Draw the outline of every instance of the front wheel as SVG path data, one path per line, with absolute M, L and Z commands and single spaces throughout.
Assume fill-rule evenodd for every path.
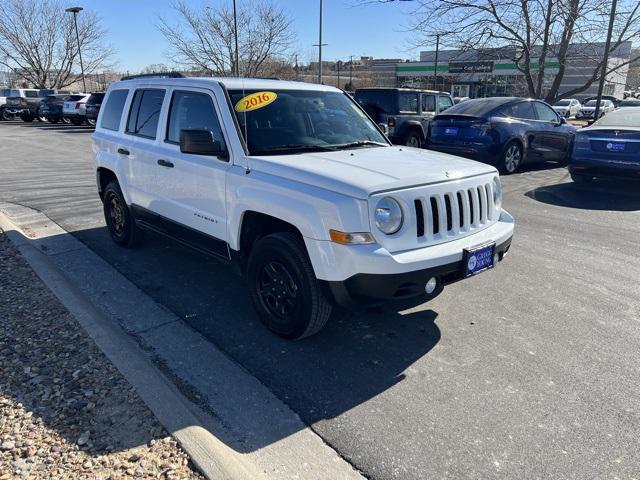
M 96 120 L 94 119 L 87 119 L 87 121 L 88 125 L 93 126 L 95 127 L 96 125 Z
M 9 113 L 5 108 L 2 112 L 2 116 L 3 120 L 8 121 L 14 120 L 15 118 L 15 116 L 14 115 Z
M 284 232 L 268 235 L 260 239 L 252 249 L 247 266 L 247 276 L 252 302 L 263 324 L 274 333 L 288 339 L 299 339 L 312 335 L 322 329 L 327 322 L 332 312 L 332 306 L 326 298 L 315 275 L 303 242 L 295 235 L 289 232 Z
M 71 124 L 71 121 L 69 117 L 63 117 L 62 120 L 64 124 L 69 124 L 67 125 Z
M 117 244 L 124 247 L 132 247 L 136 246 L 142 242 L 144 233 L 137 225 L 124 198 L 118 183 L 112 180 L 105 188 L 103 194 L 103 208 L 106 225 L 113 241 Z
M 521 145 L 517 142 L 510 142 L 505 148 L 499 165 L 499 169 L 501 173 L 506 174 L 512 174 L 516 172 L 520 166 L 522 162 L 522 149 Z

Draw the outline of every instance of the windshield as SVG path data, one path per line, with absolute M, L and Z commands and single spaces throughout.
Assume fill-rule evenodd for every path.
M 597 104 L 597 100 L 590 100 L 584 105 L 590 107 L 595 107 Z M 600 106 L 604 106 L 605 105 L 605 101 L 601 101 L 600 104 Z
M 640 109 L 631 109 L 627 110 L 617 110 L 606 115 L 596 122 L 593 126 L 603 127 L 601 126 L 622 127 L 640 127 Z
M 387 146 L 388 142 L 366 115 L 347 95 L 341 92 L 310 90 L 272 90 L 268 91 L 246 90 L 230 90 L 229 94 L 241 129 L 251 155 L 260 155 L 300 153 L 306 151 L 322 151 L 366 147 Z
M 555 103 L 555 106 L 569 106 L 570 104 L 570 100 L 562 100 Z

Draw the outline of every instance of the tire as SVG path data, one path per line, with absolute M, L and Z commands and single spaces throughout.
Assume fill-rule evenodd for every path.
M 574 183 L 579 184 L 587 184 L 592 182 L 593 181 L 593 177 L 587 175 L 576 173 L 571 173 L 571 178 Z
M 408 132 L 403 141 L 404 145 L 411 147 L 417 148 L 421 148 L 423 143 L 422 137 L 417 131 L 413 130 Z
M 103 209 L 106 225 L 113 241 L 120 246 L 131 248 L 140 244 L 144 238 L 144 231 L 138 227 L 132 214 L 122 194 L 119 184 L 115 181 L 111 181 L 106 187 L 103 192 Z
M 71 120 L 67 117 L 63 117 L 62 120 L 63 123 L 68 125 L 71 124 Z
M 325 296 L 315 275 L 303 242 L 290 231 L 268 235 L 257 241 L 250 254 L 247 266 L 247 276 L 252 302 L 263 324 L 274 333 L 288 339 L 301 339 L 314 334 L 323 328 L 331 316 L 332 306 Z
M 498 166 L 501 173 L 506 175 L 516 173 L 522 162 L 522 147 L 520 143 L 516 141 L 511 141 L 505 147 Z
M 96 125 L 96 120 L 94 119 L 87 119 L 88 126 L 89 125 L 95 127 Z
M 10 121 L 15 120 L 15 116 L 11 114 L 5 109 L 3 109 L 2 112 L 2 116 L 3 120 L 8 121 Z

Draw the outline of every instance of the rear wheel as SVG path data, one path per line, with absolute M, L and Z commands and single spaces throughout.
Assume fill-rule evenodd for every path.
M 71 124 L 71 120 L 67 117 L 63 117 L 62 120 L 64 124 Z
M 2 116 L 3 120 L 8 121 L 14 120 L 15 118 L 15 116 L 11 114 L 10 114 L 6 109 L 2 111 Z
M 113 181 L 108 184 L 103 193 L 103 208 L 106 225 L 113 241 L 117 244 L 124 247 L 133 247 L 138 245 L 142 242 L 144 235 L 144 231 L 139 228 L 136 223 L 124 198 L 117 181 Z
M 96 124 L 96 120 L 94 119 L 87 119 L 87 123 L 91 126 L 95 126 Z
M 571 173 L 571 175 L 572 181 L 578 184 L 585 184 L 589 183 L 593 181 L 593 177 L 591 176 L 586 175 L 577 173 Z
M 252 249 L 247 266 L 247 275 L 252 302 L 264 325 L 274 333 L 288 339 L 300 339 L 314 334 L 324 327 L 331 315 L 332 306 L 325 296 L 316 277 L 302 241 L 290 231 L 268 235 L 260 239 Z
M 516 172 L 520 166 L 522 162 L 522 147 L 518 142 L 512 141 L 505 147 L 499 166 L 500 172 L 504 174 L 511 174 Z
M 420 134 L 416 131 L 410 131 L 406 136 L 404 142 L 405 145 L 411 147 L 420 148 L 422 145 L 422 138 Z

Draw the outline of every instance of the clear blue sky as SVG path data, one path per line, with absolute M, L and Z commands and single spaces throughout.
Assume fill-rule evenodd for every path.
M 328 60 L 340 58 L 344 59 L 351 55 L 368 55 L 376 57 L 418 59 L 418 50 L 408 51 L 406 41 L 411 34 L 403 31 L 409 19 L 406 14 L 412 10 L 411 2 L 359 5 L 357 0 L 324 0 L 324 24 L 323 43 L 329 44 L 323 50 L 323 58 Z M 77 4 L 94 11 L 102 18 L 104 27 L 108 30 L 107 40 L 117 48 L 116 59 L 120 70 L 136 71 L 152 63 L 169 63 L 164 54 L 167 48 L 164 38 L 156 29 L 155 24 L 159 15 L 172 16 L 171 0 L 76 0 Z M 301 61 L 307 61 L 317 55 L 317 48 L 311 46 L 318 40 L 318 0 L 272 0 L 287 11 L 294 21 L 294 26 L 298 39 L 298 50 L 301 55 Z M 201 3 L 215 5 L 232 0 L 189 0 L 189 4 L 196 6 Z

